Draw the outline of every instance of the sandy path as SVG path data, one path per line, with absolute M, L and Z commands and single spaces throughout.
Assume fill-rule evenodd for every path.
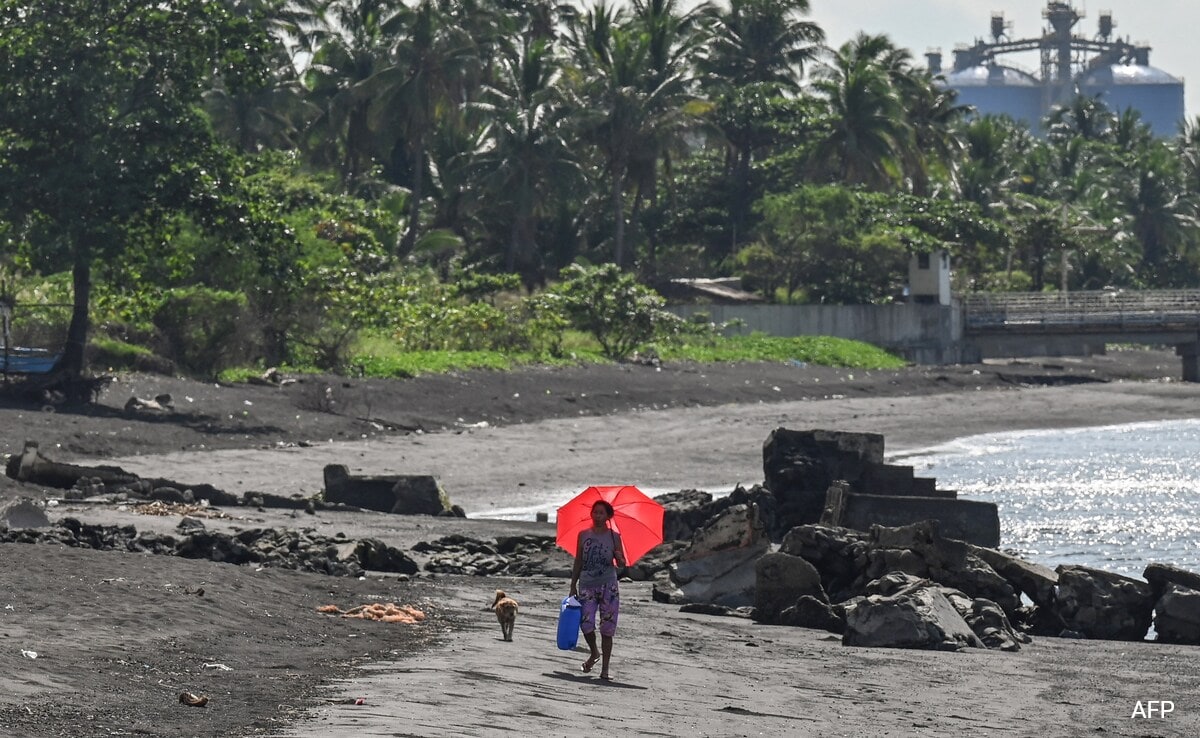
M 332 686 L 327 704 L 283 735 L 298 738 L 338 735 L 375 736 L 584 735 L 699 736 L 1005 736 L 1196 735 L 1200 729 L 1195 668 L 1187 665 L 1195 648 L 1041 639 L 1015 654 L 977 650 L 949 653 L 843 647 L 838 636 L 815 630 L 759 625 L 747 620 L 687 614 L 649 600 L 649 584 L 623 584 L 622 618 L 614 653 L 612 685 L 577 672 L 587 651 L 557 651 L 554 624 L 562 582 L 530 579 L 497 583 L 523 603 L 512 643 L 503 642 L 491 612 L 480 612 L 476 626 L 453 633 L 444 647 L 418 658 L 368 665 L 353 682 Z M 1135 720 L 1129 718 L 1138 699 L 1167 699 L 1177 704 L 1171 719 Z M 465 612 L 478 607 L 479 588 L 450 586 L 447 604 Z M 365 705 L 343 703 L 361 697 Z
M 891 456 L 970 435 L 1009 430 L 1115 424 L 1142 421 L 1200 417 L 1200 384 L 1118 382 L 1107 384 L 963 392 L 907 397 L 857 398 L 647 411 L 607 416 L 552 420 L 509 426 L 351 442 L 325 443 L 303 448 L 229 450 L 115 458 L 105 461 L 141 475 L 167 477 L 186 483 L 210 483 L 234 493 L 252 490 L 285 494 L 314 494 L 323 488 L 322 470 L 326 464 L 343 464 L 359 474 L 433 474 L 453 499 L 472 516 L 515 516 L 531 519 L 535 510 L 552 509 L 584 485 L 600 483 L 635 483 L 655 493 L 691 487 L 726 493 L 736 484 L 762 481 L 761 445 L 773 427 L 817 428 L 884 433 Z

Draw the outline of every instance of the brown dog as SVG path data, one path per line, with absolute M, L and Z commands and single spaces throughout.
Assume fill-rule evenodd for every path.
M 518 608 L 517 601 L 507 596 L 503 590 L 496 590 L 495 597 L 492 607 L 501 626 L 503 640 L 512 641 L 513 629 Z

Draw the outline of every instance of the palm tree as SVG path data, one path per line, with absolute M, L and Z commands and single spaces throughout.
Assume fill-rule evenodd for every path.
M 849 42 L 838 49 L 830 61 L 817 70 L 814 87 L 826 100 L 830 127 L 814 148 L 813 168 L 847 184 L 861 184 L 880 189 L 891 189 L 900 179 L 902 162 L 912 138 L 912 131 L 906 120 L 900 100 L 891 83 L 890 70 L 882 66 L 873 54 L 860 53 L 861 44 Z
M 958 92 L 939 84 L 927 73 L 914 72 L 906 76 L 906 83 L 901 86 L 901 104 L 907 112 L 908 125 L 912 128 L 912 146 L 906 158 L 908 179 L 911 183 L 913 195 L 929 196 L 931 176 L 939 175 L 954 192 L 959 190 L 959 168 L 965 144 L 959 136 L 962 121 L 971 113 L 972 108 L 958 103 Z
M 549 43 L 531 35 L 505 43 L 497 60 L 494 83 L 485 88 L 482 101 L 477 107 L 488 114 L 490 121 L 487 133 L 492 145 L 478 160 L 479 170 L 484 173 L 486 191 L 491 201 L 507 208 L 512 216 L 505 258 L 506 271 L 519 271 L 529 284 L 541 278 L 536 239 L 538 221 L 557 192 L 581 173 L 565 135 L 566 109 L 562 104 L 560 87 L 561 67 Z
M 222 79 L 217 79 L 213 87 L 204 94 L 205 109 L 212 120 L 214 129 L 243 152 L 250 153 L 266 149 L 297 149 L 302 143 L 304 130 L 319 114 L 319 108 L 307 101 L 302 83 L 290 57 L 281 46 L 274 55 L 276 63 L 274 72 L 261 86 L 231 90 Z
M 711 87 L 739 87 L 749 84 L 768 84 L 780 90 L 798 91 L 806 66 L 818 57 L 825 32 L 815 23 L 798 19 L 810 11 L 809 0 L 729 0 L 728 9 L 711 1 L 700 7 L 700 13 L 709 29 L 709 50 L 699 65 Z
M 644 34 L 648 42 L 645 76 L 642 86 L 645 90 L 655 89 L 666 83 L 675 84 L 682 93 L 681 100 L 689 116 L 698 116 L 712 107 L 696 97 L 698 83 L 693 70 L 705 37 L 701 32 L 698 10 L 684 11 L 681 0 L 634 0 L 634 9 L 628 24 Z M 688 133 L 700 119 L 679 118 L 666 125 L 656 126 L 636 149 L 630 164 L 630 178 L 634 188 L 634 199 L 630 216 L 630 223 L 639 224 L 643 204 L 648 201 L 652 205 L 657 202 L 660 162 L 666 189 L 673 193 L 672 179 L 675 161 L 689 152 Z M 657 270 L 655 241 L 651 236 L 643 268 L 650 276 Z
M 608 181 L 614 228 L 614 260 L 619 266 L 625 264 L 625 191 L 636 163 L 654 160 L 661 149 L 661 142 L 694 123 L 686 104 L 692 100 L 686 76 L 681 71 L 658 76 L 650 74 L 651 35 L 626 20 L 625 14 L 602 2 L 569 24 L 569 41 L 576 67 L 573 73 L 574 85 L 569 88 L 581 132 L 600 152 Z
M 469 34 L 441 13 L 433 0 L 421 0 L 415 8 L 402 8 L 384 22 L 384 29 L 392 40 L 387 64 L 363 84 L 370 91 L 369 122 L 372 131 L 391 145 L 400 143 L 407 162 L 411 185 L 409 221 L 399 246 L 402 253 L 411 251 L 420 230 L 420 209 L 425 193 L 430 138 L 439 121 L 457 114 L 457 105 L 462 103 L 463 80 L 473 75 L 478 67 L 477 47 Z
M 1110 140 L 1115 120 L 1113 115 L 1098 94 L 1094 96 L 1076 95 L 1068 104 L 1054 107 L 1047 116 L 1044 122 L 1050 140 L 1055 141 L 1077 137 L 1092 142 Z
M 1182 286 L 1192 283 L 1195 277 L 1194 268 L 1187 268 L 1186 248 L 1194 243 L 1194 233 L 1197 223 L 1197 200 L 1181 188 L 1179 162 L 1167 145 L 1158 144 L 1149 147 L 1129 158 L 1126 163 L 1126 174 L 1119 187 L 1120 199 L 1127 214 L 1122 230 L 1132 235 L 1141 247 L 1141 257 L 1137 272 L 1147 284 L 1166 286 Z
M 368 114 L 373 100 L 365 83 L 388 65 L 392 39 L 384 24 L 395 14 L 404 9 L 403 0 L 330 0 L 323 10 L 321 26 L 312 30 L 308 36 L 314 53 L 304 79 L 312 98 L 322 111 L 310 130 L 309 153 L 319 163 L 337 163 L 343 187 L 349 190 L 369 174 L 375 165 L 382 147 L 370 128 Z

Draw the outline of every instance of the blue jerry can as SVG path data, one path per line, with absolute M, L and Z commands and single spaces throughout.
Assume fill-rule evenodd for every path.
M 574 596 L 564 597 L 561 603 L 557 634 L 557 647 L 562 650 L 570 650 L 575 648 L 578 642 L 581 619 L 581 605 Z

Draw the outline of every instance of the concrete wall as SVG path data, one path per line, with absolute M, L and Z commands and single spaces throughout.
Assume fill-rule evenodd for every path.
M 962 341 L 963 331 L 962 312 L 957 304 L 947 306 L 931 304 L 896 304 L 892 305 L 674 305 L 667 309 L 685 319 L 697 314 L 706 314 L 716 324 L 740 319 L 745 325 L 730 329 L 730 335 L 747 335 L 755 331 L 782 337 L 810 335 L 832 336 L 863 341 L 891 350 L 916 363 L 925 364 L 941 364 L 973 362 L 979 359 Z
M 1000 530 L 997 506 L 993 503 L 972 500 L 919 497 L 907 497 L 864 495 L 851 493 L 844 496 L 840 525 L 858 530 L 870 530 L 872 525 L 898 527 L 932 519 L 938 521 L 940 533 L 944 536 L 991 548 L 999 547 Z

